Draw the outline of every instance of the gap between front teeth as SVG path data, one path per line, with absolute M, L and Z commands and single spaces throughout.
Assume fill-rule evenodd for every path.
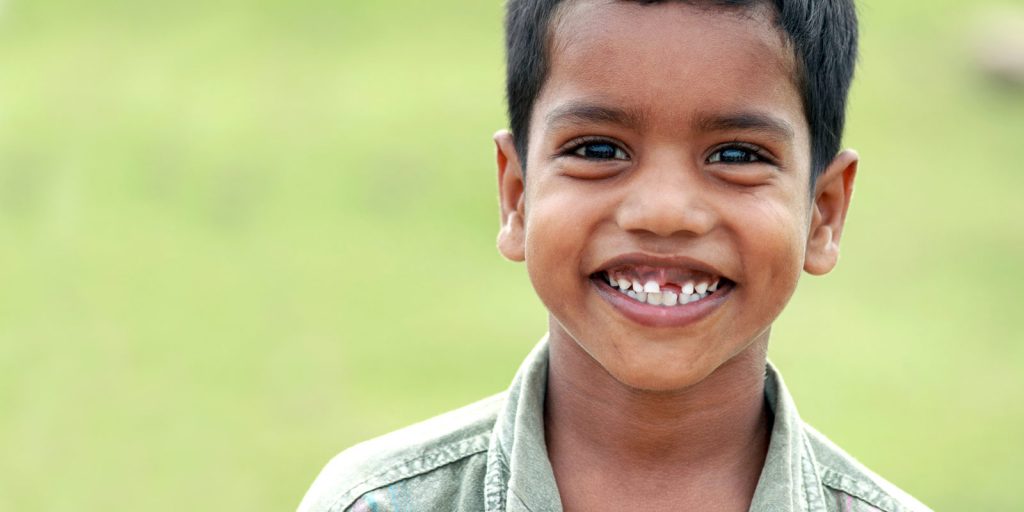
M 636 301 L 653 305 L 667 307 L 688 304 L 702 299 L 716 291 L 719 284 L 719 279 L 711 283 L 704 282 L 698 283 L 688 282 L 683 285 L 680 295 L 668 290 L 663 292 L 657 282 L 652 281 L 642 284 L 638 281 L 631 281 L 624 279 L 615 280 L 609 276 L 607 279 L 610 285 Z

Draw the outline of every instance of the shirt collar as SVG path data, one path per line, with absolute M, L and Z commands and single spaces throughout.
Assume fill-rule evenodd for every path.
M 546 449 L 543 418 L 548 362 L 548 341 L 546 335 L 524 361 L 510 386 L 503 409 L 499 411 L 488 452 L 485 492 L 487 512 L 562 511 L 560 498 Z M 766 368 L 765 387 L 766 401 L 775 415 L 768 452 L 750 508 L 752 512 L 783 510 L 807 512 L 826 512 L 825 499 L 817 464 L 807 440 L 793 400 L 776 369 L 769 363 Z
M 766 367 L 765 388 L 766 400 L 774 415 L 774 419 L 768 451 L 750 509 L 754 511 L 787 510 L 810 512 L 826 512 L 825 498 L 817 463 L 803 428 L 803 423 L 798 414 L 793 400 L 775 367 L 769 362 Z
M 545 444 L 543 414 L 546 389 L 548 361 L 548 344 L 546 335 L 527 357 L 514 378 L 503 409 L 499 411 L 488 455 L 488 476 L 484 486 L 488 512 L 506 511 L 510 512 L 531 511 L 562 512 L 561 503 Z

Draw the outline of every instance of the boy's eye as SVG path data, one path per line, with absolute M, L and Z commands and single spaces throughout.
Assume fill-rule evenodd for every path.
M 733 146 L 717 150 L 708 157 L 708 163 L 752 163 L 766 160 L 760 156 L 757 151 L 751 148 L 737 147 Z
M 572 151 L 574 155 L 588 159 L 597 160 L 610 160 L 614 159 L 621 160 L 627 160 L 628 156 L 624 150 L 609 142 L 589 142 L 580 145 Z

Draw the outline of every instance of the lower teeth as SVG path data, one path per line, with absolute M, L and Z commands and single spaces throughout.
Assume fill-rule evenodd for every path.
M 711 292 L 700 294 L 676 294 L 672 292 L 649 293 L 639 292 L 629 290 L 625 292 L 621 292 L 638 302 L 665 307 L 669 307 L 679 305 L 683 305 L 700 300 L 711 294 Z

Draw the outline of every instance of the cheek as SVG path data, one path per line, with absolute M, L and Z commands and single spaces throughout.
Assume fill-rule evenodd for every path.
M 526 241 L 528 258 L 531 253 L 536 257 L 553 257 L 560 258 L 564 264 L 577 263 L 579 254 L 585 251 L 589 235 L 610 206 L 593 187 L 575 180 L 556 176 L 546 176 L 529 183 L 527 189 L 526 216 Z
M 798 208 L 798 204 L 785 200 L 752 203 L 749 210 L 744 214 L 747 224 L 746 248 L 740 250 L 749 255 L 743 263 L 754 278 L 754 283 L 768 294 L 774 296 L 774 300 L 765 305 L 777 314 L 781 310 L 796 287 L 803 264 L 806 242 L 805 213 Z
M 775 253 L 779 255 L 780 259 L 785 259 L 787 264 L 794 265 L 793 260 L 801 260 L 794 264 L 798 269 L 801 265 L 805 246 L 806 229 L 802 212 L 794 209 L 788 205 L 784 206 L 777 203 L 766 203 L 760 208 L 757 217 L 761 219 L 761 227 L 764 233 L 770 234 L 770 240 L 765 241 L 770 243 Z
M 580 267 L 581 255 L 586 249 L 586 208 L 576 207 L 582 203 L 571 191 L 552 191 L 539 196 L 531 197 L 527 204 L 526 221 L 526 265 L 529 276 L 539 297 L 549 308 L 556 309 L 558 304 L 569 299 L 575 289 L 579 286 L 581 273 Z

